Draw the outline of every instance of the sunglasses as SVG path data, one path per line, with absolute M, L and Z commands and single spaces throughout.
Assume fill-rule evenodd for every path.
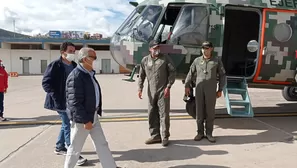
M 95 56 L 88 56 L 94 60 L 96 60 L 98 58 Z

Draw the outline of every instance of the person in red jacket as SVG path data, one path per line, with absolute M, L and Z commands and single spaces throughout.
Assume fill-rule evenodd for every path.
M 8 92 L 7 91 L 8 85 L 8 75 L 1 60 L 0 61 L 0 121 L 6 121 L 7 119 L 3 117 L 4 105 L 4 93 Z

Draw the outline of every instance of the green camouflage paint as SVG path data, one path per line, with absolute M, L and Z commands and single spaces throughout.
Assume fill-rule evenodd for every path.
M 262 57 L 261 70 L 258 76 L 257 80 L 290 81 L 294 80 L 297 63 L 295 58 L 297 47 L 297 14 L 289 12 L 272 12 L 268 11 L 266 17 L 265 35 L 264 45 L 267 50 L 267 54 Z M 226 5 L 234 5 L 249 6 L 261 8 L 266 8 L 292 10 L 297 10 L 297 0 L 146 0 L 138 4 L 138 6 L 145 5 L 160 5 L 165 7 L 172 2 L 177 2 L 209 4 L 209 20 L 207 40 L 212 41 L 215 47 L 214 52 L 214 56 L 222 56 L 224 24 L 224 15 L 220 14 Z M 148 41 L 146 42 L 137 41 L 133 36 L 122 38 L 115 45 L 114 39 L 118 39 L 121 35 L 115 34 L 111 42 L 111 52 L 113 56 L 118 63 L 131 70 L 136 64 L 140 64 L 143 57 L 149 54 L 148 49 Z M 177 71 L 177 78 L 181 78 L 184 79 L 193 60 L 201 54 L 199 46 L 192 47 L 173 44 L 161 44 L 161 53 L 168 54 L 175 64 Z M 278 23 L 285 23 L 291 26 L 292 30 L 292 37 L 286 42 L 281 42 L 276 39 L 274 35 L 274 31 Z M 152 37 L 154 37 L 160 25 L 154 26 Z M 161 13 L 160 18 L 165 14 Z
M 296 71 L 296 67 L 297 63 L 296 61 L 295 52 L 297 48 L 297 32 L 296 34 L 297 13 L 267 11 L 265 16 L 266 20 L 264 38 L 265 36 L 264 44 L 267 48 L 267 52 L 262 58 L 262 62 L 261 71 L 257 80 L 272 81 L 290 82 L 294 81 Z M 291 27 L 292 29 L 291 35 L 286 37 L 287 33 L 291 32 L 283 32 L 277 31 L 276 26 L 283 24 L 284 27 L 286 25 L 282 23 L 285 23 Z M 281 41 L 284 40 L 284 42 L 280 42 L 275 36 L 279 37 L 283 36 Z

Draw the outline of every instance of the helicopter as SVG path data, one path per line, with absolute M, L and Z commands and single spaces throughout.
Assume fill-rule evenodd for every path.
M 131 71 L 130 78 L 126 81 L 134 81 L 133 77 L 136 72 L 143 57 L 149 54 L 148 45 L 151 40 L 157 40 L 160 44 L 160 52 L 167 55 L 172 59 L 177 71 L 177 79 L 184 80 L 194 59 L 202 55 L 201 50 L 201 44 L 205 41 L 211 41 L 214 45 L 214 49 L 213 56 L 220 57 L 224 65 L 227 77 L 227 85 L 224 91 L 224 96 L 229 104 L 227 108 L 230 115 L 236 116 L 253 117 L 253 113 L 247 91 L 241 94 L 243 98 L 242 103 L 247 105 L 246 114 L 239 114 L 231 110 L 231 106 L 232 102 L 227 93 L 235 93 L 248 87 L 261 88 L 281 88 L 283 97 L 288 101 L 297 101 L 297 87 L 295 78 L 297 65 L 297 0 L 145 0 L 141 2 L 128 2 L 135 7 L 133 11 L 115 32 L 110 41 L 110 51 L 113 58 L 118 64 Z

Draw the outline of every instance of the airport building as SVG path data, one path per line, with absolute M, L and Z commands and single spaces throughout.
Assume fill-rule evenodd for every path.
M 60 45 L 65 41 L 69 41 L 75 44 L 77 52 L 84 46 L 89 46 L 96 50 L 98 58 L 94 63 L 94 66 L 97 73 L 107 74 L 116 73 L 126 73 L 127 71 L 115 62 L 110 53 L 109 48 L 109 40 L 99 39 L 73 39 L 51 38 L 0 38 L 0 58 L 4 63 L 5 66 L 8 73 L 16 73 L 19 75 L 34 75 L 43 74 L 48 64 L 52 61 L 60 57 Z

